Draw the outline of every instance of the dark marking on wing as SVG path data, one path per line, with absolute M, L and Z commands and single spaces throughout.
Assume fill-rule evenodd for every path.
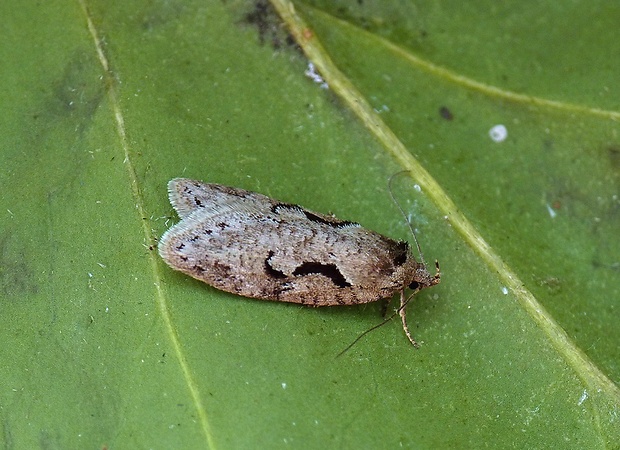
M 404 264 L 407 260 L 408 253 L 409 247 L 407 242 L 401 241 L 396 243 L 396 244 L 392 249 L 392 254 L 393 262 L 395 266 L 400 266 Z
M 357 223 L 349 221 L 345 221 L 337 219 L 329 220 L 302 209 L 302 211 L 307 218 L 309 220 L 313 222 L 325 224 L 333 227 L 338 228 L 349 226 L 358 225 Z
M 279 202 L 272 205 L 271 210 L 274 214 L 278 214 L 278 211 L 280 208 L 284 208 L 298 210 L 302 209 L 299 206 L 291 204 L 280 202 Z
M 268 257 L 266 258 L 264 263 L 265 269 L 266 274 L 271 277 L 273 278 L 280 279 L 287 278 L 287 276 L 281 271 L 276 269 L 271 266 L 271 259 L 274 255 L 274 251 L 269 251 Z
M 203 268 L 203 271 L 209 273 L 209 278 L 210 278 L 219 283 L 226 281 L 229 283 L 233 276 L 234 270 L 228 265 L 217 262 L 213 262 L 208 268 Z
M 343 288 L 352 286 L 344 277 L 335 264 L 323 264 L 315 262 L 305 262 L 294 270 L 293 275 L 298 276 L 302 276 L 312 274 L 321 274 L 332 280 L 335 285 L 342 288 Z
M 306 210 L 300 206 L 291 204 L 283 203 L 278 203 L 273 205 L 271 209 L 273 213 L 278 213 L 280 209 L 287 209 L 299 212 L 305 215 L 308 220 L 312 222 L 323 224 L 330 226 L 334 228 L 341 228 L 349 226 L 359 226 L 359 224 L 350 221 L 346 221 L 335 218 L 321 216 Z

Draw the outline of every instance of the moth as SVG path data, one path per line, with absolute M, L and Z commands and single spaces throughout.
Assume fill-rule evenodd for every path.
M 316 306 L 355 305 L 390 298 L 396 293 L 400 292 L 400 314 L 405 333 L 414 346 L 418 346 L 407 327 L 405 307 L 407 302 L 404 292 L 407 287 L 415 292 L 440 283 L 439 265 L 434 276 L 430 274 L 424 262 L 416 261 L 407 242 L 396 241 L 351 222 L 307 210 L 299 206 L 279 201 L 258 193 L 218 184 L 210 184 L 178 177 L 168 183 L 169 200 L 181 220 L 164 233 L 158 245 L 159 254 L 170 267 L 221 290 L 247 297 Z

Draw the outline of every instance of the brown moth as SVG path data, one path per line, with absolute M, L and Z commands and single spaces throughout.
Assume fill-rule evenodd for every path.
M 407 242 L 396 241 L 364 228 L 357 224 L 307 210 L 299 206 L 281 202 L 260 194 L 236 188 L 181 178 L 170 180 L 168 187 L 170 202 L 182 220 L 162 235 L 158 246 L 159 254 L 169 266 L 221 290 L 248 297 L 314 306 L 355 305 L 392 297 L 396 292 L 400 292 L 401 305 L 399 310 L 404 330 L 412 344 L 417 345 L 407 328 L 404 290 L 408 287 L 416 291 L 440 283 L 439 267 L 435 275 L 431 275 L 423 262 L 417 262 L 410 250 Z

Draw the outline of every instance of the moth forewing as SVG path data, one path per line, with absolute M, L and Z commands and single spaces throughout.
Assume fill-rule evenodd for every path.
M 406 242 L 398 242 L 362 227 L 358 224 L 310 211 L 296 205 L 281 202 L 257 193 L 217 184 L 208 184 L 188 179 L 172 179 L 168 185 L 170 202 L 182 220 L 163 234 L 158 247 L 160 255 L 169 266 L 222 290 L 248 297 L 305 304 L 313 306 L 352 305 L 391 297 L 397 292 L 401 292 L 401 314 L 404 329 L 411 341 L 416 344 L 406 327 L 404 289 L 411 286 L 415 291 L 439 283 L 439 272 L 432 277 L 423 263 L 416 261 Z

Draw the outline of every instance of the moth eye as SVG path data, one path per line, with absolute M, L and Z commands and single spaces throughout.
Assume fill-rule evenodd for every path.
M 409 288 L 413 290 L 417 290 L 419 287 L 420 286 L 418 282 L 417 281 L 413 281 L 409 286 Z

